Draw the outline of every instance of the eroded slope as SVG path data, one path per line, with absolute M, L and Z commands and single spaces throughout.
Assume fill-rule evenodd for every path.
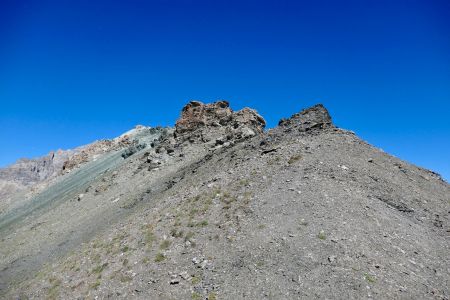
M 257 130 L 264 123 L 260 121 L 248 128 L 254 133 L 244 137 L 248 123 L 229 126 L 232 121 L 217 125 L 203 119 L 205 107 L 197 109 L 189 117 L 193 120 L 204 120 L 189 128 L 193 136 L 176 134 L 160 141 L 153 151 L 145 151 L 135 154 L 115 174 L 107 174 L 91 186 L 95 192 L 106 182 L 111 183 L 105 191 L 89 194 L 81 201 L 68 202 L 60 214 L 84 203 L 111 205 L 113 211 L 128 210 L 127 214 L 118 215 L 109 225 L 67 256 L 59 258 L 42 269 L 37 278 L 11 287 L 7 295 L 35 298 L 96 298 L 185 299 L 295 299 L 328 298 L 355 299 L 368 298 L 449 299 L 449 203 L 449 186 L 434 173 L 414 166 L 386 154 L 362 141 L 351 132 L 335 128 L 328 113 L 323 106 L 315 106 L 280 122 L 280 126 L 265 133 Z M 41 236 L 53 230 L 48 226 L 35 236 Z M 220 118 L 227 115 L 222 112 L 223 104 L 217 103 Z

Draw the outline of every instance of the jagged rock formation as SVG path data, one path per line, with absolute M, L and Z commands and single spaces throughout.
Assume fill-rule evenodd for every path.
M 7 168 L 0 169 L 0 180 L 10 180 L 24 186 L 29 186 L 53 176 L 61 170 L 64 163 L 71 155 L 71 151 L 59 150 L 55 152 L 51 152 L 46 156 L 34 159 L 20 159 L 14 164 Z
M 249 109 L 233 112 L 226 101 L 211 104 L 191 102 L 184 108 L 175 128 L 140 130 L 131 134 L 137 142 L 122 149 L 104 153 L 68 173 L 30 200 L 24 215 L 0 214 L 0 295 L 6 298 L 40 298 L 207 299 L 307 299 L 322 298 L 355 299 L 449 299 L 450 204 L 450 187 L 438 174 L 409 164 L 385 153 L 361 140 L 352 132 L 335 127 L 327 110 L 320 104 L 280 121 L 280 126 L 263 132 L 265 121 L 254 111 Z
M 189 141 L 190 143 L 199 142 L 204 143 L 213 142 L 221 145 L 225 143 L 248 138 L 262 133 L 266 124 L 265 120 L 254 110 L 249 108 L 245 108 L 237 112 L 233 112 L 227 101 L 220 101 L 210 104 L 206 104 L 196 101 L 191 101 L 182 110 L 181 118 L 176 122 L 174 135 L 177 141 L 181 142 Z
M 55 152 L 51 151 L 48 155 L 34 159 L 20 159 L 14 164 L 6 168 L 0 168 L 0 211 L 2 211 L 2 206 L 3 206 L 9 203 L 9 198 L 13 195 L 34 187 L 39 183 L 48 180 L 50 180 L 59 174 L 63 168 L 64 163 L 74 155 L 75 151 L 70 151 L 59 150 Z
M 281 119 L 278 125 L 283 128 L 287 128 L 290 130 L 294 129 L 300 131 L 307 131 L 317 129 L 323 129 L 327 128 L 334 127 L 331 117 L 325 107 L 321 104 L 318 104 L 312 107 L 295 114 L 288 119 Z

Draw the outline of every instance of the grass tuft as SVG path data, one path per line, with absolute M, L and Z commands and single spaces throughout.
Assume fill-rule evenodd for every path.
M 325 240 L 326 239 L 326 235 L 324 231 L 322 230 L 321 230 L 318 235 L 318 238 L 322 240 Z
M 167 249 L 167 247 L 168 249 L 171 243 L 169 240 L 164 240 L 160 245 L 160 249 L 163 250 Z
M 294 155 L 290 157 L 288 161 L 288 164 L 293 164 L 298 161 L 302 158 L 301 155 Z
M 157 253 L 156 257 L 155 258 L 155 262 L 161 262 L 166 259 L 165 255 L 161 253 Z

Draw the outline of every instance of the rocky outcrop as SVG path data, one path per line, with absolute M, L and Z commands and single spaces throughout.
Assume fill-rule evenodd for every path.
M 20 159 L 15 163 L 5 168 L 0 168 L 0 208 L 8 202 L 7 199 L 13 195 L 31 188 L 44 181 L 51 179 L 60 174 L 64 164 L 75 152 L 71 150 L 59 150 L 57 151 L 53 151 L 42 157 L 31 159 Z
M 134 142 L 130 139 L 128 135 L 124 135 L 118 139 L 112 140 L 101 140 L 85 146 L 79 149 L 79 151 L 64 162 L 63 166 L 61 171 L 64 173 L 68 172 L 93 159 L 103 154 L 125 147 L 133 145 Z
M 64 163 L 73 153 L 72 151 L 59 150 L 55 152 L 51 151 L 48 155 L 34 159 L 20 159 L 14 164 L 6 168 L 0 169 L 0 179 L 14 183 L 20 186 L 28 186 L 46 179 L 53 176 L 61 170 Z
M 176 122 L 174 135 L 176 140 L 181 143 L 188 141 L 191 143 L 200 142 L 206 143 L 211 142 L 219 144 L 245 139 L 262 133 L 266 124 L 265 120 L 254 110 L 249 108 L 245 108 L 236 112 L 231 109 L 227 101 L 219 101 L 209 104 L 204 104 L 198 101 L 190 101 L 182 110 L 180 119 Z
M 321 104 L 314 105 L 316 106 L 305 109 L 300 112 L 293 115 L 289 118 L 280 120 L 278 125 L 286 129 L 295 129 L 301 132 L 304 132 L 316 129 L 321 129 L 330 128 L 334 127 L 331 117 L 327 109 Z

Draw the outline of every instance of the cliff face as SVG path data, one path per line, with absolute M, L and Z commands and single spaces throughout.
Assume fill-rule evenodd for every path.
M 34 159 L 20 159 L 14 164 L 6 168 L 0 169 L 0 180 L 10 181 L 22 186 L 29 186 L 53 176 L 60 171 L 61 171 L 64 163 L 74 153 L 71 151 L 64 151 L 60 150 L 55 152 L 51 152 L 46 156 Z
M 450 238 L 450 187 L 436 173 L 414 166 L 389 155 L 359 139 L 354 133 L 336 127 L 325 107 L 319 105 L 303 110 L 280 122 L 276 128 L 264 132 L 265 120 L 250 108 L 233 112 L 226 101 L 206 104 L 195 101 L 185 105 L 174 128 L 137 130 L 129 134 L 128 143 L 102 153 L 62 175 L 18 208 L 0 216 L 0 294 L 7 298 L 62 298 L 185 299 L 303 299 L 322 298 L 357 299 L 373 298 L 426 299 L 449 299 Z
M 31 159 L 21 159 L 11 166 L 4 168 L 0 168 L 0 212 L 4 210 L 7 206 L 16 201 L 15 196 L 30 191 L 40 183 L 50 180 L 58 175 L 63 168 L 64 163 L 74 155 L 76 151 L 68 150 L 69 151 L 59 150 L 39 158 Z

